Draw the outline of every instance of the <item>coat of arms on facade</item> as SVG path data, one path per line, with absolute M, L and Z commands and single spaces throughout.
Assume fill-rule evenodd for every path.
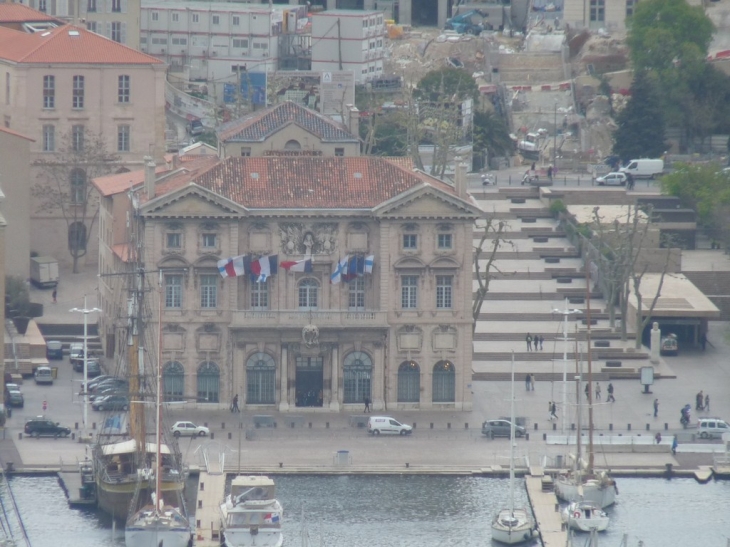
M 310 226 L 306 226 L 301 223 L 280 223 L 279 227 L 281 243 L 281 253 L 289 255 L 303 255 L 308 256 L 320 254 L 328 255 L 334 253 L 337 247 L 337 239 L 338 227 L 337 223 L 317 223 Z
M 315 325 L 309 324 L 304 326 L 302 330 L 302 339 L 307 348 L 311 348 L 319 344 L 319 328 Z

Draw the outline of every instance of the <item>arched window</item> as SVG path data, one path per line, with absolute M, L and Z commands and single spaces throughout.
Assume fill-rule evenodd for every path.
M 308 310 L 314 310 L 318 308 L 318 295 L 319 283 L 313 279 L 303 279 L 299 285 L 299 309 Z
M 433 372 L 433 386 L 432 401 L 435 403 L 442 403 L 455 402 L 455 365 L 449 361 L 438 361 L 434 367 Z
M 77 204 L 83 204 L 86 200 L 86 172 L 80 168 L 73 168 L 70 173 L 70 198 L 72 203 Z
M 262 352 L 257 352 L 250 356 L 246 363 L 247 393 L 246 404 L 275 404 L 275 361 L 269 354 Z
M 163 397 L 166 402 L 177 401 L 182 401 L 184 398 L 184 367 L 180 362 L 174 361 L 169 361 L 163 367 L 162 375 L 163 391 Z
M 398 370 L 398 375 L 397 402 L 418 403 L 420 400 L 420 367 L 415 361 L 406 361 L 401 363 Z
M 197 398 L 198 402 L 206 402 L 215 403 L 219 402 L 219 394 L 220 371 L 218 365 L 212 361 L 202 362 L 198 368 L 197 377 Z
M 365 397 L 372 399 L 371 395 L 372 361 L 369 355 L 363 352 L 355 351 L 348 354 L 345 358 L 343 363 L 344 377 L 344 403 L 362 403 Z
M 81 222 L 74 222 L 68 226 L 68 241 L 69 249 L 74 252 L 86 250 L 86 226 Z
M 296 140 L 292 139 L 292 140 L 287 141 L 284 146 L 285 151 L 286 150 L 299 150 L 302 148 L 301 147 L 300 143 Z

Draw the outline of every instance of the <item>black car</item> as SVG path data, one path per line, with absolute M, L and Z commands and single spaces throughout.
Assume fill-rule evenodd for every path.
M 32 437 L 50 436 L 55 438 L 60 437 L 67 437 L 72 433 L 70 428 L 61 426 L 57 423 L 44 417 L 38 417 L 27 421 L 24 427 L 24 433 Z
M 24 408 L 24 397 L 22 393 L 18 390 L 5 390 L 5 404 L 9 407 Z
M 97 410 L 101 411 L 108 410 L 119 410 L 126 411 L 129 407 L 129 400 L 128 396 L 119 394 L 112 394 L 98 399 L 93 402 L 92 405 L 93 410 Z
M 88 377 L 94 377 L 100 375 L 101 371 L 99 360 L 97 359 L 88 358 L 87 363 Z M 84 362 L 82 358 L 80 361 L 73 362 L 73 369 L 77 372 L 84 372 Z

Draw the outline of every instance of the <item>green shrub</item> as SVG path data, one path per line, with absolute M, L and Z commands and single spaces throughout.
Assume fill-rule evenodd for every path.
M 563 201 L 559 199 L 557 199 L 550 204 L 549 210 L 551 214 L 554 218 L 558 218 L 561 213 L 567 212 L 567 208 Z

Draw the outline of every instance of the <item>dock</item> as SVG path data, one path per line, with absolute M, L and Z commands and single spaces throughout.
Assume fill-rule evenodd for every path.
M 61 485 L 65 492 L 70 507 L 88 507 L 96 505 L 96 498 L 93 482 L 89 488 L 88 483 L 83 482 L 82 473 L 78 471 L 59 471 L 58 475 Z
M 557 498 L 553 490 L 543 489 L 543 478 L 550 479 L 543 475 L 540 469 L 531 469 L 531 475 L 525 477 L 527 492 L 535 517 L 540 536 L 544 547 L 563 547 L 567 541 L 567 531 L 562 521 Z
M 226 473 L 217 473 L 213 474 L 201 470 L 199 477 L 198 485 L 195 529 L 196 547 L 221 547 L 221 515 L 220 506 L 224 500 L 226 477 Z

